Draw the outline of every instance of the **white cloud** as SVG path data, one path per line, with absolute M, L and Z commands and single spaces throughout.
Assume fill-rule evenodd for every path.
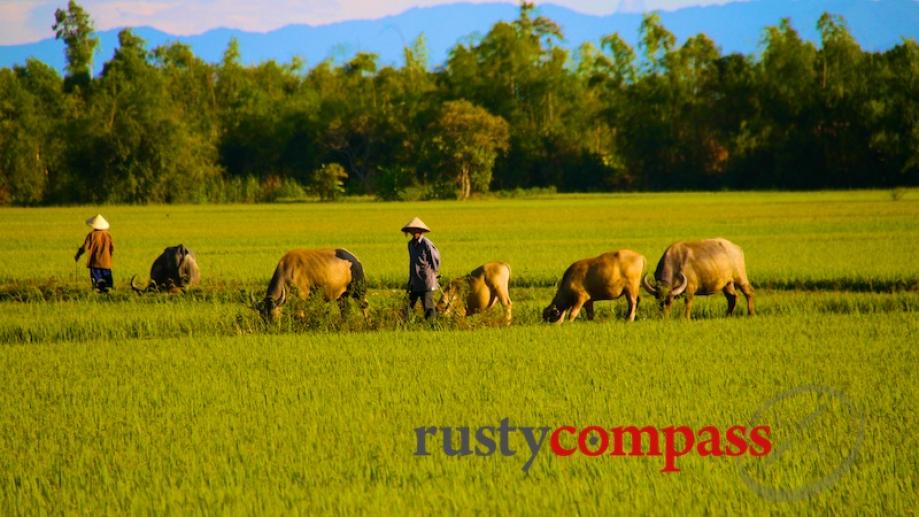
M 116 1 L 100 5 L 98 14 L 101 16 L 114 13 L 117 17 L 132 18 L 130 17 L 146 18 L 155 17 L 172 8 L 179 6 L 180 2 L 161 2 L 139 1 Z
M 35 2 L 23 1 L 12 1 L 10 2 L 0 2 L 0 44 L 12 44 L 32 41 L 40 38 L 35 36 L 34 31 L 28 23 L 31 14 L 36 6 Z M 50 27 L 53 21 L 49 21 L 48 26 L 48 33 L 50 33 Z
M 413 7 L 430 6 L 458 1 L 481 3 L 500 1 L 517 5 L 519 0 L 263 0 L 83 0 L 79 3 L 90 13 L 97 29 L 102 30 L 126 26 L 151 26 L 170 33 L 185 35 L 195 34 L 219 27 L 230 27 L 253 31 L 268 31 L 290 24 L 305 24 L 318 25 L 353 19 L 368 19 L 397 14 Z M 0 44 L 26 43 L 53 36 L 51 29 L 54 9 L 65 6 L 65 0 L 0 0 Z M 669 10 L 692 5 L 726 3 L 731 0 L 551 0 L 552 3 L 590 14 L 608 14 L 616 11 L 631 12 L 653 9 Z
M 241 28 L 252 31 L 268 31 L 293 23 L 319 24 L 364 16 L 351 14 L 334 2 L 318 0 L 265 0 L 257 2 L 248 0 L 205 0 L 189 1 L 155 0 L 85 0 L 99 28 L 104 29 L 123 26 L 149 25 L 171 33 L 184 35 L 195 34 L 219 27 Z

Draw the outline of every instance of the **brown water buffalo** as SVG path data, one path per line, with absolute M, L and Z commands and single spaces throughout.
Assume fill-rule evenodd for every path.
M 465 315 L 472 315 L 492 308 L 498 301 L 503 306 L 506 324 L 510 324 L 512 317 L 512 305 L 508 288 L 511 272 L 509 264 L 501 262 L 489 262 L 475 269 L 467 275 L 453 280 L 444 290 L 437 307 L 439 311 L 449 315 L 456 310 L 465 310 Z
M 744 254 L 740 247 L 722 238 L 698 241 L 677 242 L 671 245 L 664 253 L 659 261 L 654 275 L 655 284 L 651 283 L 646 276 L 643 280 L 644 288 L 658 299 L 665 316 L 668 316 L 674 298 L 685 293 L 686 297 L 684 316 L 689 319 L 691 312 L 691 307 L 694 295 L 710 295 L 722 291 L 727 299 L 727 315 L 731 315 L 735 308 L 737 296 L 735 288 L 740 289 L 746 298 L 749 316 L 754 315 L 753 289 L 746 276 Z
M 175 293 L 197 285 L 200 281 L 200 273 L 195 254 L 184 245 L 180 244 L 176 246 L 168 247 L 156 258 L 151 267 L 150 274 L 150 279 L 147 285 L 143 288 L 136 284 L 136 275 L 132 276 L 130 285 L 139 295 L 147 292 L 164 290 Z
M 624 249 L 606 253 L 597 257 L 581 260 L 574 263 L 566 270 L 552 302 L 543 312 L 543 321 L 560 323 L 568 310 L 568 321 L 574 321 L 583 305 L 589 320 L 594 319 L 594 301 L 614 300 L 626 293 L 628 302 L 628 321 L 634 321 L 639 299 L 641 276 L 646 264 L 645 258 L 634 251 Z
M 265 319 L 279 317 L 280 307 L 286 302 L 290 286 L 296 287 L 299 299 L 306 299 L 313 289 L 320 289 L 326 301 L 338 301 L 343 315 L 347 310 L 347 301 L 349 297 L 359 302 L 362 310 L 366 314 L 367 303 L 365 299 L 366 291 L 366 280 L 363 268 L 359 260 L 351 253 L 344 249 L 295 249 L 288 252 L 280 259 L 269 285 L 264 300 L 256 307 Z

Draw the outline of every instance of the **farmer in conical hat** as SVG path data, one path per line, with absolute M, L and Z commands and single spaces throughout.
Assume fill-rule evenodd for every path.
M 88 256 L 87 262 L 93 287 L 101 292 L 106 292 L 114 287 L 111 269 L 114 249 L 112 236 L 108 231 L 110 225 L 101 214 L 97 215 L 86 220 L 86 224 L 93 229 L 86 237 L 83 244 L 77 251 L 74 257 L 76 262 L 85 252 Z
M 402 227 L 402 232 L 412 236 L 408 243 L 409 263 L 409 277 L 407 285 L 408 297 L 408 313 L 413 309 L 417 301 L 421 298 L 426 319 L 432 319 L 435 315 L 434 291 L 438 289 L 439 266 L 441 261 L 439 252 L 434 243 L 422 235 L 431 231 L 429 227 L 419 218 L 415 217 Z

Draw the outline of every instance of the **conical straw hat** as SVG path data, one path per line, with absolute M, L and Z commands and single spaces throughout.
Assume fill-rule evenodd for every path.
M 401 231 L 405 233 L 414 233 L 419 232 L 423 233 L 432 231 L 419 217 L 415 217 L 407 223 L 402 227 Z
M 101 214 L 97 214 L 97 215 L 86 220 L 86 224 L 93 228 L 95 230 L 107 230 L 111 227 L 108 222 Z

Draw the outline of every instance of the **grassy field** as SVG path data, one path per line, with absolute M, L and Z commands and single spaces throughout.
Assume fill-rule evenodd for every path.
M 677 240 L 723 236 L 743 246 L 752 278 L 757 286 L 836 283 L 841 287 L 898 284 L 919 281 L 919 228 L 919 192 L 909 191 L 897 202 L 885 191 L 859 192 L 606 195 L 561 196 L 544 199 L 504 200 L 469 202 L 310 204 L 238 206 L 182 206 L 22 209 L 3 209 L 0 233 L 6 244 L 0 252 L 0 281 L 73 279 L 72 256 L 88 229 L 81 221 L 99 209 L 111 222 L 116 245 L 115 279 L 122 287 L 132 274 L 146 275 L 153 259 L 167 246 L 183 243 L 198 253 L 205 285 L 231 281 L 266 284 L 283 252 L 294 247 L 345 247 L 360 257 L 375 287 L 402 287 L 406 274 L 405 238 L 398 229 L 416 214 L 435 230 L 431 236 L 444 256 L 443 274 L 449 276 L 463 274 L 486 261 L 502 260 L 512 264 L 515 284 L 551 286 L 572 261 L 613 249 L 628 248 L 644 254 L 653 265 L 667 245 Z
M 919 363 L 919 192 L 910 189 L 897 201 L 883 191 L 811 193 L 750 193 L 565 196 L 533 199 L 405 204 L 370 203 L 215 206 L 1 209 L 0 273 L 0 505 L 6 513 L 370 512 L 659 513 L 911 513 L 919 503 L 916 367 Z M 647 295 L 634 325 L 623 323 L 624 301 L 598 304 L 598 321 L 549 326 L 538 321 L 559 276 L 573 260 L 627 247 L 646 255 L 651 269 L 665 247 L 676 239 L 726 237 L 744 247 L 759 316 L 723 318 L 724 298 L 697 299 L 692 321 L 663 320 Z M 730 426 L 762 421 L 773 426 L 775 451 L 765 459 L 683 456 L 678 474 L 662 474 L 660 457 L 557 457 L 542 449 L 525 475 L 526 443 L 520 435 L 511 440 L 519 455 L 448 457 L 434 444 L 431 456 L 414 456 L 416 426 L 498 426 L 504 417 L 520 426 Z M 513 268 L 514 325 L 502 329 L 499 314 L 427 324 L 398 318 L 406 264 L 405 239 L 397 229 L 415 214 L 425 219 L 444 258 L 444 276 L 457 276 L 488 260 L 506 260 Z M 293 247 L 347 247 L 362 260 L 370 278 L 370 319 L 338 317 L 337 308 L 311 302 L 292 304 L 306 315 L 266 325 L 247 306 L 248 294 L 261 295 L 282 252 Z M 184 296 L 135 296 L 126 286 L 132 273 L 146 278 L 150 263 L 164 247 L 182 242 L 197 252 L 204 276 L 201 288 Z M 105 297 L 89 293 L 85 267 L 73 268 L 72 255 L 87 230 L 81 221 L 99 210 L 111 221 L 116 244 L 116 292 Z

